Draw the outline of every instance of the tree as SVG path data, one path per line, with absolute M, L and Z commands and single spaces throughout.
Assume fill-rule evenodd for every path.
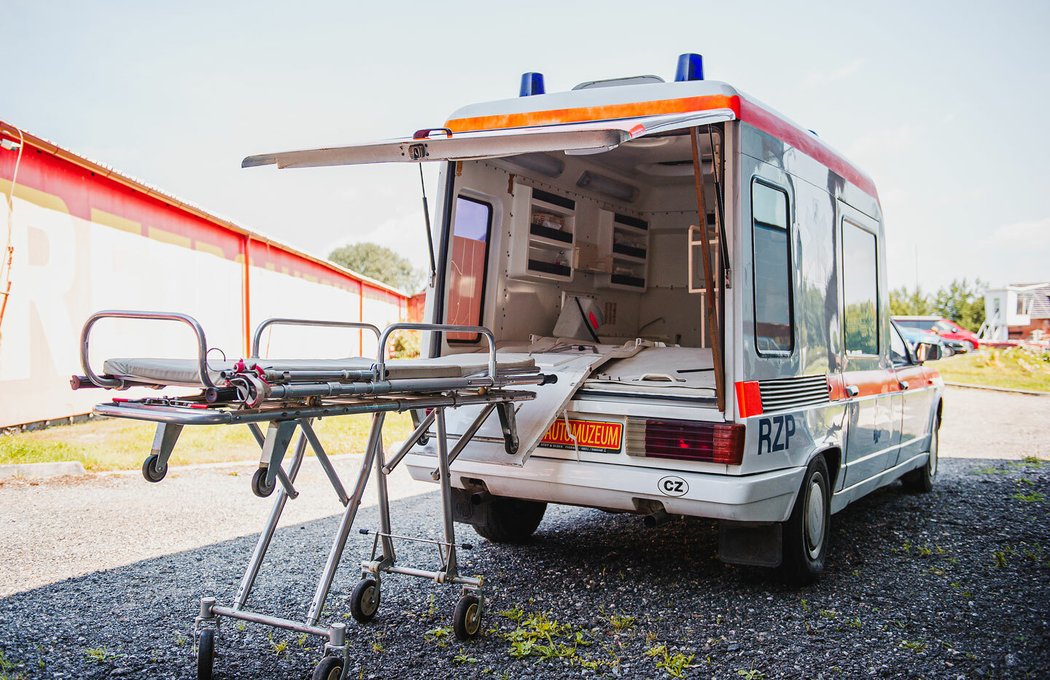
M 935 298 L 934 304 L 937 312 L 945 317 L 974 332 L 978 330 L 985 319 L 984 292 L 989 285 L 977 278 L 972 285 L 965 278 L 961 280 L 954 280 L 948 287 L 940 289 Z
M 932 296 L 924 293 L 918 288 L 910 290 L 906 286 L 890 291 L 890 299 L 891 315 L 913 315 L 917 316 L 934 315 L 950 319 L 962 326 L 976 332 L 985 320 L 984 293 L 988 284 L 977 278 L 971 285 L 966 278 L 959 280 L 954 280 L 947 286 L 940 289 Z
M 333 262 L 353 271 L 377 280 L 410 294 L 416 292 L 422 288 L 424 281 L 424 273 L 413 267 L 410 261 L 389 248 L 374 243 L 362 242 L 339 247 L 331 252 L 328 259 Z
M 931 299 L 917 287 L 912 291 L 905 286 L 890 292 L 891 315 L 912 315 L 916 316 L 933 314 L 935 310 Z

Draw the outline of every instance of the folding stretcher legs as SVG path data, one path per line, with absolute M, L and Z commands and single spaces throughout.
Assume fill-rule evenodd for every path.
M 461 585 L 461 594 L 453 614 L 453 627 L 458 639 L 469 639 L 479 633 L 483 608 L 482 579 L 459 575 L 456 549 L 472 547 L 456 544 L 452 510 L 452 492 L 449 465 L 495 409 L 513 404 L 492 400 L 484 408 L 450 450 L 444 406 L 433 407 L 390 461 L 386 460 L 381 438 L 386 412 L 373 412 L 367 445 L 354 485 L 348 494 L 308 418 L 270 422 L 265 435 L 254 422 L 250 426 L 263 451 L 259 468 L 252 483 L 255 491 L 276 491 L 273 506 L 255 546 L 231 606 L 219 605 L 214 597 L 202 598 L 194 629 L 200 677 L 209 677 L 221 619 L 230 618 L 326 637 L 325 654 L 313 677 L 335 680 L 344 677 L 349 660 L 345 624 L 318 625 L 367 485 L 373 473 L 377 484 L 379 530 L 361 529 L 360 533 L 374 536 L 370 559 L 361 563 L 361 579 L 351 594 L 350 613 L 359 623 L 370 621 L 379 610 L 382 574 L 397 574 L 426 578 L 440 584 Z M 288 500 L 299 496 L 294 485 L 309 446 L 315 454 L 344 509 L 303 623 L 249 610 L 246 606 Z M 433 425 L 436 429 L 437 467 L 434 474 L 440 483 L 443 538 L 436 540 L 394 534 L 387 477 Z M 426 570 L 397 564 L 395 539 L 434 544 L 438 551 L 438 569 Z M 286 469 L 281 462 L 297 429 L 299 434 Z M 157 440 L 174 437 L 167 424 L 159 424 Z M 507 437 L 507 449 L 512 448 L 511 438 Z

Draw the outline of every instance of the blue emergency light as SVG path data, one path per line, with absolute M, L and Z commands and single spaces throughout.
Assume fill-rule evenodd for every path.
M 534 72 L 522 73 L 521 80 L 520 91 L 519 96 L 523 97 L 528 96 L 545 94 L 544 78 L 542 73 Z
M 701 54 L 691 53 L 686 53 L 679 56 L 675 78 L 675 82 L 696 81 L 704 80 L 703 67 L 703 60 Z

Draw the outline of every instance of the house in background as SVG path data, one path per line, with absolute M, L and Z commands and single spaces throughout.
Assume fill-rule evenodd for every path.
M 985 309 L 986 319 L 979 334 L 981 338 L 994 342 L 1003 342 L 1011 340 L 1026 340 L 1043 341 L 1050 338 L 1050 282 L 1043 283 L 1013 284 L 1000 288 L 986 290 L 985 295 Z

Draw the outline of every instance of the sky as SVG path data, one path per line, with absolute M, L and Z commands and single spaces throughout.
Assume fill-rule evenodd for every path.
M 322 257 L 339 245 L 368 240 L 392 247 L 422 268 L 427 260 L 416 166 L 301 169 L 239 168 L 244 155 L 404 136 L 419 128 L 440 126 L 452 110 L 468 103 L 516 96 L 521 72 L 544 72 L 548 92 L 566 90 L 583 81 L 647 73 L 672 80 L 678 53 L 703 53 L 707 79 L 729 82 L 815 132 L 875 178 L 886 219 L 889 285 L 935 289 L 956 278 L 980 278 L 993 285 L 1050 280 L 1050 49 L 1050 2 L 729 3 L 693 2 L 365 3 L 256 0 L 252 2 L 51 2 L 3 0 L 4 31 L 0 43 L 0 118 L 262 233 Z M 427 169 L 428 195 L 435 195 L 437 169 Z

